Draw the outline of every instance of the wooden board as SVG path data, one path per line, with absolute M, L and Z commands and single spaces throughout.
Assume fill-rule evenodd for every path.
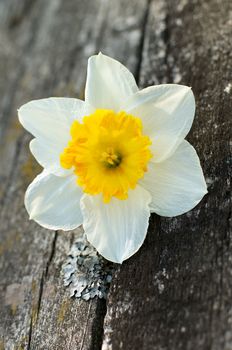
M 135 349 L 228 350 L 232 349 L 232 267 L 231 234 L 231 192 L 230 188 L 231 174 L 231 134 L 232 90 L 228 93 L 228 84 L 232 82 L 232 3 L 228 1 L 160 1 L 151 1 L 146 29 L 140 80 L 142 85 L 164 82 L 180 82 L 191 86 L 196 96 L 197 108 L 196 118 L 188 139 L 196 148 L 200 157 L 208 185 L 208 194 L 196 208 L 185 215 L 170 219 L 153 216 L 150 223 L 150 228 L 145 244 L 139 252 L 121 267 L 113 281 L 107 305 L 107 313 L 104 323 L 104 349 Z
M 0 212 L 0 267 L 1 271 L 0 292 L 0 349 L 102 349 L 106 350 L 167 349 L 195 349 L 230 350 L 232 346 L 231 317 L 232 301 L 231 214 L 230 191 L 231 165 L 230 140 L 232 101 L 228 86 L 232 81 L 232 1 L 139 0 L 121 1 L 95 0 L 84 1 L 78 0 L 39 0 L 1 0 L 0 5 Z M 191 85 L 196 96 L 197 106 L 197 116 L 188 139 L 197 148 L 209 186 L 209 193 L 197 208 L 185 215 L 176 218 L 168 219 L 152 216 L 148 236 L 142 249 L 118 269 L 113 279 L 107 304 L 101 300 L 94 299 L 88 302 L 70 298 L 63 284 L 60 270 L 72 243 L 78 235 L 78 230 L 68 233 L 48 231 L 29 221 L 23 205 L 23 198 L 26 187 L 41 169 L 29 154 L 28 143 L 31 137 L 18 125 L 16 109 L 31 99 L 52 96 L 83 96 L 87 58 L 99 50 L 120 60 L 133 71 L 141 87 L 163 82 L 175 82 Z

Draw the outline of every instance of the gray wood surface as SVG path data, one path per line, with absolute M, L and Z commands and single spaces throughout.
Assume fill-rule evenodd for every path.
M 231 194 L 230 190 L 231 168 L 231 140 L 232 89 L 228 92 L 232 77 L 232 4 L 230 0 L 130 0 L 126 1 L 94 0 L 50 0 L 0 0 L 0 233 L 1 237 L 0 248 L 0 350 L 45 349 L 72 349 L 135 350 L 139 349 L 172 350 L 232 350 L 232 271 L 231 238 Z M 29 153 L 28 144 L 30 137 L 19 125 L 16 111 L 19 106 L 32 99 L 51 96 L 83 96 L 87 58 L 99 50 L 118 59 L 133 71 L 141 87 L 163 82 L 175 82 L 191 85 L 195 94 L 197 103 L 197 114 L 192 130 L 188 138 L 198 151 L 207 180 L 209 193 L 194 210 L 180 217 L 168 219 L 152 216 L 148 235 L 144 245 L 138 253 L 118 268 L 112 282 L 107 302 L 95 299 L 87 302 L 70 298 L 63 284 L 60 270 L 72 243 L 78 235 L 78 230 L 68 233 L 47 231 L 29 220 L 23 205 L 23 197 L 26 188 L 35 175 L 41 170 Z

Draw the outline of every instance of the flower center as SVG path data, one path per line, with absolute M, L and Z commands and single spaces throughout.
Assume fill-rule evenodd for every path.
M 152 156 L 149 147 L 151 144 L 149 137 L 142 134 L 142 123 L 140 119 L 123 112 L 116 113 L 111 110 L 96 110 L 94 113 L 83 118 L 82 123 L 74 121 L 70 129 L 71 139 L 60 156 L 61 166 L 66 169 L 72 169 L 77 176 L 77 182 L 83 188 L 84 192 L 94 195 L 102 193 L 104 202 L 109 202 L 112 197 L 125 200 L 128 196 L 128 190 L 136 187 L 138 180 L 142 178 L 147 168 L 147 164 Z
M 122 160 L 122 157 L 119 152 L 115 151 L 112 147 L 109 147 L 105 150 L 107 151 L 102 152 L 100 160 L 104 165 L 105 166 L 109 168 L 115 168 L 119 166 Z

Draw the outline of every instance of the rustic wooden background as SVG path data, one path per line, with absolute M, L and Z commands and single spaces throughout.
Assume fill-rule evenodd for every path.
M 0 350 L 49 349 L 160 350 L 232 350 L 232 272 L 230 180 L 231 176 L 231 156 L 232 82 L 232 0 L 226 0 L 8 0 L 0 0 L 0 215 L 1 253 L 0 304 Z M 209 193 L 195 209 L 185 215 L 169 219 L 152 216 L 148 236 L 144 245 L 138 253 L 118 268 L 112 282 L 107 302 L 95 299 L 88 302 L 77 299 L 71 299 L 63 285 L 60 269 L 70 247 L 78 232 L 66 233 L 48 231 L 29 221 L 23 203 L 24 190 L 40 169 L 29 153 L 28 144 L 30 137 L 20 126 L 17 120 L 17 107 L 32 99 L 53 96 L 83 97 L 87 58 L 99 50 L 119 60 L 132 70 L 141 87 L 158 83 L 174 82 L 191 85 L 196 96 L 197 112 L 192 130 L 188 138 L 198 151 L 207 180 Z

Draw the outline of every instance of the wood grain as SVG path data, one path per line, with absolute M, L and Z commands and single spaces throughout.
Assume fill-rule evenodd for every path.
M 228 87 L 232 80 L 232 4 L 230 0 L 190 0 L 133 0 L 127 1 L 91 0 L 87 1 L 75 0 L 64 1 L 60 0 L 0 0 L 0 229 L 0 267 L 1 271 L 0 290 L 0 349 L 8 350 L 37 349 L 54 349 L 153 350 L 232 350 L 232 301 L 231 214 L 231 194 L 230 190 L 231 170 L 231 132 L 232 90 L 228 93 Z M 95 299 L 88 302 L 70 298 L 62 283 L 60 272 L 61 266 L 79 230 L 69 233 L 48 231 L 29 221 L 23 205 L 23 198 L 26 187 L 41 169 L 29 154 L 28 145 L 30 137 L 18 124 L 16 111 L 19 106 L 32 99 L 51 96 L 83 96 L 87 58 L 100 50 L 124 63 L 133 71 L 141 87 L 158 83 L 174 82 L 191 85 L 196 96 L 197 112 L 193 127 L 188 139 L 198 151 L 207 180 L 209 193 L 193 211 L 180 217 L 169 219 L 152 216 L 146 242 L 138 253 L 119 267 L 113 279 L 107 304 Z

